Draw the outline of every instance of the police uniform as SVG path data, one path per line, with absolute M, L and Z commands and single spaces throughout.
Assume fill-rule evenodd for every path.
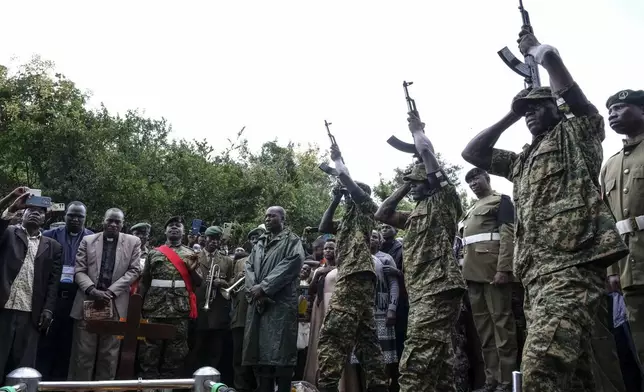
M 180 378 L 189 351 L 188 344 L 188 333 L 191 309 L 189 294 L 186 285 L 179 272 L 165 255 L 157 249 L 149 251 L 146 261 L 141 284 L 144 290 L 144 299 L 142 311 L 142 316 L 151 323 L 171 324 L 177 326 L 177 332 L 174 338 L 165 341 L 152 339 L 143 340 L 139 347 L 139 361 L 143 378 L 149 379 L 168 378 Z M 181 245 L 176 246 L 168 244 L 171 249 L 176 252 L 184 262 L 195 254 L 189 247 Z M 201 277 L 197 268 L 196 271 L 190 273 L 193 287 L 201 285 Z M 174 222 L 184 223 L 181 217 L 174 217 L 166 222 L 164 228 Z
M 615 217 L 618 231 L 628 246 L 630 254 L 608 268 L 608 275 L 619 275 L 627 310 L 629 322 L 640 362 L 644 361 L 644 142 L 644 135 L 640 135 L 635 138 L 623 140 L 623 149 L 608 159 L 601 172 L 602 195 Z M 610 97 L 607 102 L 607 108 L 617 103 L 624 103 L 644 106 L 644 91 L 624 90 Z
M 516 370 L 517 349 L 516 326 L 512 310 L 512 287 L 510 283 L 499 285 L 492 285 L 496 272 L 512 273 L 513 255 L 514 206 L 508 196 L 494 192 L 478 200 L 466 214 L 459 225 L 460 232 L 464 247 L 462 272 L 467 284 L 468 294 L 474 322 L 480 339 L 483 358 L 485 364 L 486 386 L 490 389 L 498 384 L 509 390 L 512 379 L 512 371 Z

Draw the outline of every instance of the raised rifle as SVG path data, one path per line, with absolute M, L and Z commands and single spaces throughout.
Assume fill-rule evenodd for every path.
M 411 143 L 407 143 L 402 141 L 395 136 L 392 135 L 387 141 L 387 143 L 396 149 L 403 152 L 408 153 L 413 155 L 420 160 L 423 158 L 418 153 L 416 149 L 415 144 Z M 409 94 L 408 87 L 414 83 L 404 81 L 403 86 L 408 109 L 408 112 L 412 112 L 419 118 L 419 114 L 416 105 L 415 100 L 411 98 Z
M 525 62 L 521 62 L 507 47 L 505 47 L 497 52 L 506 65 L 515 72 L 524 78 L 526 88 L 536 88 L 541 86 L 538 65 L 533 56 L 527 54 L 524 58 Z M 523 6 L 522 0 L 519 0 L 519 8 L 522 18 L 523 28 L 533 33 L 533 28 L 530 22 L 528 11 Z
M 327 174 L 336 178 L 337 185 L 344 190 L 344 187 L 338 177 L 338 174 L 336 170 L 330 166 L 325 162 L 318 166 L 321 170 Z M 329 138 L 332 146 L 338 147 L 336 140 L 334 136 L 330 131 L 329 126 L 333 124 L 326 121 L 325 119 L 325 125 L 327 132 Z M 341 158 L 343 163 L 345 159 Z

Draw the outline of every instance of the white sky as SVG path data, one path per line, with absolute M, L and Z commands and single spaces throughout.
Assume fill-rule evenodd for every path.
M 385 141 L 393 133 L 403 140 L 412 141 L 406 126 L 406 106 L 401 85 L 403 80 L 414 81 L 411 91 L 435 148 L 450 161 L 468 167 L 459 154 L 469 139 L 506 113 L 512 98 L 522 87 L 522 79 L 503 64 L 495 52 L 507 45 L 517 55 L 516 39 L 521 23 L 516 0 L 406 1 L 220 1 L 27 1 L 11 0 L 2 2 L 0 64 L 15 65 L 28 61 L 34 53 L 55 62 L 59 71 L 93 93 L 92 106 L 103 102 L 112 111 L 143 109 L 146 116 L 167 118 L 173 126 L 175 137 L 205 139 L 221 148 L 244 124 L 253 149 L 272 139 L 329 146 L 323 122 L 328 119 L 354 178 L 376 184 L 379 172 L 389 178 L 394 168 L 409 163 L 412 158 L 391 148 Z M 624 88 L 644 89 L 644 0 L 524 0 L 539 40 L 556 46 L 574 76 L 590 99 L 607 115 L 604 104 L 608 96 Z M 530 138 L 523 121 L 506 132 L 498 146 L 518 151 Z M 620 138 L 607 127 L 605 159 L 621 148 Z M 511 194 L 511 186 L 506 180 L 493 178 L 493 187 Z

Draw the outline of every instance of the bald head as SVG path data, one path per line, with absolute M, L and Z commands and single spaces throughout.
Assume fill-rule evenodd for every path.
M 286 212 L 283 207 L 277 206 L 273 206 L 266 209 L 265 220 L 265 225 L 267 230 L 273 234 L 276 234 L 280 232 L 284 229 L 284 224 L 286 217 Z

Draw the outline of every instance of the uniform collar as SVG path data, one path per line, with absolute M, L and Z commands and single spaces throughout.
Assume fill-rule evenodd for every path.
M 644 139 L 644 133 L 643 133 L 632 139 L 624 139 L 622 140 L 623 144 L 625 150 L 633 148 L 640 144 Z

